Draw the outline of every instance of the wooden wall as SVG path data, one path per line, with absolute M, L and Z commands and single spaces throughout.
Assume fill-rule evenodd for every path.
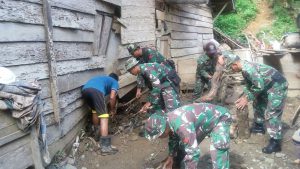
M 85 123 L 88 112 L 88 108 L 84 104 L 81 98 L 81 87 L 87 80 L 96 75 L 104 74 L 105 69 L 107 51 L 111 30 L 112 20 L 114 12 L 115 6 L 110 4 L 95 0 L 85 0 L 83 4 L 81 0 L 53 0 L 49 1 L 51 5 L 51 16 L 53 24 L 53 29 L 54 53 L 57 63 L 57 80 L 59 96 L 60 125 L 55 124 L 49 79 L 48 60 L 46 54 L 46 43 L 43 13 L 43 7 L 42 0 L 2 0 L 0 11 L 0 56 L 1 60 L 0 65 L 8 68 L 14 72 L 19 80 L 29 80 L 38 79 L 42 87 L 42 98 L 45 103 L 44 109 L 47 126 L 47 136 L 51 158 L 59 150 L 64 149 L 66 145 L 72 141 Z M 26 159 L 30 157 L 26 148 L 28 142 L 28 138 L 24 138 L 24 135 L 19 135 L 14 138 L 16 141 L 0 145 L 0 164 L 4 164 L 9 157 L 4 155 L 12 151 L 24 150 L 19 152 L 18 157 Z M 15 125 L 14 123 L 7 123 L 0 126 L 0 140 L 7 139 L 7 135 L 3 132 Z M 15 168 L 25 168 L 32 163 L 32 159 L 25 164 L 17 166 Z
M 176 62 L 179 75 L 181 76 L 183 83 L 189 85 L 193 85 L 195 80 L 196 65 L 196 61 L 198 57 L 200 57 L 203 52 L 203 45 L 213 38 L 213 31 L 212 16 L 211 11 L 209 7 L 205 5 L 177 4 L 165 4 L 165 7 L 162 7 L 162 4 L 157 4 L 157 8 L 161 8 L 156 10 L 156 17 L 158 26 L 157 33 L 160 37 L 159 45 L 161 52 Z

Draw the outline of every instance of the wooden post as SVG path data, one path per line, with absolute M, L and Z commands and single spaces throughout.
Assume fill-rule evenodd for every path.
M 34 165 L 35 168 L 40 169 L 44 169 L 43 163 L 41 158 L 44 158 L 41 156 L 38 140 L 38 136 L 36 127 L 38 126 L 34 125 L 31 128 L 31 138 L 30 140 L 32 153 L 32 157 Z
M 54 114 L 56 123 L 60 124 L 60 113 L 59 98 L 59 94 L 57 84 L 57 70 L 56 59 L 53 51 L 53 28 L 51 14 L 51 7 L 48 2 L 48 0 L 43 0 L 43 12 L 45 29 L 46 43 L 46 54 L 48 59 L 49 75 L 50 86 L 52 98 Z

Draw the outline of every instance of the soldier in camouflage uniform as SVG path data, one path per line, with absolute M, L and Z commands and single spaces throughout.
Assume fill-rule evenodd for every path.
M 266 125 L 267 131 L 270 136 L 270 141 L 268 145 L 262 149 L 262 152 L 269 154 L 273 152 L 277 152 L 281 151 L 281 147 L 280 142 L 282 138 L 282 124 L 281 119 L 287 95 L 288 84 L 284 76 L 275 69 L 269 66 L 262 64 L 245 61 L 241 61 L 238 57 L 228 57 L 225 61 L 226 69 L 231 70 L 235 72 L 242 72 L 243 77 L 245 78 L 246 86 L 244 89 L 244 94 L 241 98 L 236 101 L 236 105 L 238 109 L 242 109 L 246 106 L 249 101 L 253 101 L 254 117 L 254 122 L 250 132 L 254 133 L 265 133 L 264 124 Z
M 170 61 L 172 60 L 167 60 L 162 54 L 157 51 L 147 47 L 141 48 L 141 47 L 134 44 L 129 44 L 127 48 L 130 54 L 139 61 L 139 64 L 150 63 L 157 63 L 165 65 L 167 68 L 173 71 L 173 73 L 176 73 L 175 68 L 174 62 Z M 139 75 L 137 77 L 137 90 L 136 97 L 138 98 L 140 97 L 142 88 L 143 88 L 149 85 L 149 82 L 145 82 L 145 79 Z
M 149 81 L 150 86 L 149 87 L 151 91 L 148 101 L 143 107 L 141 111 L 146 112 L 151 107 L 152 112 L 160 112 L 164 110 L 164 109 L 168 112 L 174 110 L 180 106 L 180 101 L 178 92 L 173 80 L 168 76 L 169 70 L 166 66 L 156 63 L 149 63 L 141 64 L 134 58 L 130 58 L 126 63 L 125 67 L 130 73 L 134 75 L 138 75 Z
M 207 103 L 194 103 L 179 108 L 165 115 L 157 114 L 151 115 L 145 124 L 146 132 L 146 138 L 150 140 L 157 138 L 163 138 L 172 133 L 176 136 L 177 140 L 173 140 L 173 143 L 177 141 L 184 146 L 185 154 L 183 162 L 184 167 L 190 169 L 195 169 L 199 166 L 200 150 L 198 146 L 205 137 L 209 135 L 211 139 L 210 150 L 212 161 L 213 169 L 229 169 L 229 152 L 228 150 L 230 145 L 229 128 L 232 119 L 229 112 L 226 108 Z M 173 158 L 172 154 L 176 151 L 172 145 L 169 145 L 170 155 L 165 163 L 165 167 L 170 167 L 173 163 Z
M 206 44 L 204 48 L 205 54 L 199 57 L 197 61 L 196 78 L 195 82 L 195 86 L 194 90 L 193 97 L 194 100 L 200 98 L 201 94 L 202 95 L 205 84 L 207 84 L 210 89 L 210 81 L 215 70 L 215 61 L 214 56 L 216 52 L 217 54 L 217 49 L 214 43 L 210 42 Z

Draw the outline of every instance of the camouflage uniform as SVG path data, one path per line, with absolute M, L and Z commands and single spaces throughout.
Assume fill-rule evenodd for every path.
M 144 47 L 146 48 L 142 48 L 142 56 L 137 59 L 139 62 L 139 64 L 150 63 L 157 63 L 165 65 L 165 66 L 171 70 L 172 68 L 167 62 L 167 61 L 163 55 L 157 51 L 150 48 Z M 138 76 L 137 79 L 137 87 L 139 88 L 143 88 L 147 86 L 145 85 L 150 85 L 140 76 Z
M 167 77 L 168 72 L 170 71 L 166 66 L 156 63 L 147 63 L 143 64 L 140 64 L 140 67 L 141 71 L 138 75 L 142 77 L 148 81 L 150 85 L 149 87 L 151 91 L 149 98 L 149 101 L 152 105 L 152 111 L 157 112 L 161 112 L 164 108 L 168 112 L 173 110 L 179 107 L 180 105 L 180 101 L 179 96 L 174 88 L 172 83 Z
M 229 168 L 229 151 L 228 153 L 230 139 L 229 132 L 229 128 L 231 121 L 231 116 L 229 112 L 226 108 L 207 103 L 196 103 L 188 105 L 179 108 L 174 111 L 167 114 L 167 118 L 170 128 L 177 137 L 173 137 L 178 139 L 173 141 L 173 143 L 179 142 L 184 148 L 186 154 L 183 163 L 185 168 L 192 169 L 197 168 L 200 156 L 200 150 L 198 146 L 207 135 L 211 137 L 210 151 L 214 169 L 219 168 L 225 169 Z M 171 154 L 176 151 L 174 145 L 169 145 L 169 150 Z
M 196 78 L 194 91 L 193 96 L 194 100 L 195 99 L 199 98 L 202 94 L 204 87 L 205 83 L 206 84 L 210 87 L 210 80 L 208 77 L 213 75 L 213 74 L 215 70 L 214 66 L 215 64 L 213 60 L 214 59 L 212 59 L 206 55 L 202 55 L 202 56 L 198 58 L 197 63 Z
M 259 124 L 263 124 L 265 122 L 267 130 L 271 138 L 278 140 L 278 139 L 282 139 L 282 127 L 281 118 L 287 95 L 288 84 L 286 80 L 281 73 L 280 73 L 275 69 L 269 66 L 262 64 L 254 63 L 246 61 L 241 61 L 242 65 L 242 74 L 245 79 L 246 85 L 244 91 L 249 101 L 253 101 L 254 117 L 255 122 Z

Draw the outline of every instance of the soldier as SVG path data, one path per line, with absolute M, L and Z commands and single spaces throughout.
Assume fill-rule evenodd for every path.
M 179 108 L 165 115 L 159 114 L 154 114 L 149 117 L 145 125 L 147 139 L 152 140 L 156 138 L 163 138 L 167 136 L 171 133 L 175 135 L 177 139 L 184 147 L 185 155 L 183 162 L 184 168 L 192 169 L 196 169 L 198 165 L 200 156 L 200 150 L 198 146 L 208 134 L 211 139 L 210 150 L 213 167 L 214 169 L 218 168 L 227 169 L 229 168 L 229 152 L 228 150 L 230 145 L 229 128 L 231 121 L 231 117 L 229 112 L 226 108 L 207 103 L 194 103 Z M 169 147 L 170 154 L 164 165 L 165 168 L 172 168 L 173 160 L 172 154 L 177 151 Z
M 215 70 L 215 61 L 214 57 L 217 52 L 217 48 L 213 42 L 210 42 L 206 44 L 203 49 L 205 52 L 205 54 L 198 58 L 197 63 L 196 77 L 195 86 L 194 90 L 193 97 L 194 100 L 198 99 L 202 95 L 205 84 L 207 84 L 209 87 L 210 89 L 210 81 Z
M 129 44 L 127 48 L 130 54 L 139 61 L 139 64 L 150 63 L 157 63 L 165 65 L 168 68 L 174 73 L 176 74 L 174 61 L 170 60 L 167 60 L 162 54 L 157 51 L 147 47 L 141 48 L 141 47 L 134 44 Z M 149 82 L 145 82 L 145 81 L 141 76 L 137 76 L 137 91 L 136 96 L 138 99 L 141 95 L 141 89 L 147 86 Z
M 254 117 L 254 122 L 250 132 L 255 133 L 265 133 L 264 122 L 266 126 L 267 131 L 270 136 L 270 140 L 268 145 L 262 149 L 262 153 L 270 154 L 273 152 L 281 152 L 281 146 L 280 142 L 282 138 L 282 125 L 281 118 L 287 95 L 288 84 L 284 76 L 275 69 L 269 66 L 262 64 L 249 62 L 247 61 L 241 61 L 238 57 L 234 56 L 226 58 L 225 63 L 227 70 L 231 70 L 235 72 L 241 72 L 244 78 L 246 83 L 246 87 L 244 89 L 244 95 L 235 102 L 237 109 L 243 109 L 247 105 L 249 101 L 253 101 Z
M 111 155 L 116 153 L 119 151 L 111 146 L 111 138 L 108 134 L 108 122 L 109 114 L 106 107 L 105 96 L 110 96 L 110 113 L 113 117 L 116 113 L 116 103 L 117 93 L 119 89 L 118 78 L 117 74 L 112 73 L 108 76 L 98 76 L 91 79 L 83 86 L 82 90 L 82 94 L 83 98 L 87 103 L 92 110 L 92 120 L 96 134 L 94 135 L 100 135 L 101 155 Z M 100 130 L 96 131 L 98 130 L 100 126 Z
M 155 112 L 162 112 L 165 108 L 167 112 L 175 109 L 180 106 L 180 101 L 178 91 L 176 83 L 176 79 L 169 76 L 170 71 L 166 66 L 156 63 L 149 63 L 141 64 L 134 58 L 130 58 L 125 65 L 127 71 L 136 76 L 140 76 L 148 81 L 150 85 L 149 88 L 151 91 L 148 102 L 142 107 L 141 111 L 144 112 L 151 108 Z

